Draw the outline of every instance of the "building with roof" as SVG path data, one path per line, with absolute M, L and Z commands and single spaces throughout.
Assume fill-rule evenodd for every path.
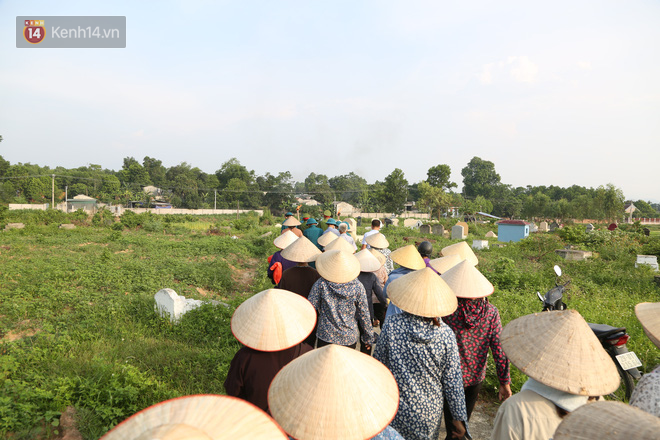
M 92 212 L 96 212 L 97 207 L 97 199 L 81 194 L 79 194 L 72 198 L 67 200 L 67 212 L 74 211 L 81 209 L 85 211 Z
M 530 230 L 530 223 L 522 220 L 502 220 L 497 222 L 498 228 L 498 241 L 503 242 L 517 242 L 529 236 Z

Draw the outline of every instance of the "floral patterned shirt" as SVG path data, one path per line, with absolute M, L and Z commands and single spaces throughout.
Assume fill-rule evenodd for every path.
M 632 394 L 630 401 L 630 405 L 637 407 L 657 417 L 660 417 L 660 365 L 651 372 L 644 375 L 639 381 Z
M 496 367 L 499 382 L 503 385 L 511 382 L 510 377 L 509 362 L 500 344 L 500 337 L 502 326 L 499 313 L 496 307 L 489 303 L 487 299 L 478 299 L 471 301 L 459 298 L 459 305 L 457 310 L 451 315 L 441 318 L 445 323 L 454 331 L 459 349 L 463 374 L 463 383 L 465 387 L 475 385 L 485 380 L 488 349 L 492 352 Z
M 308 298 L 318 313 L 317 330 L 316 336 L 322 340 L 334 344 L 348 346 L 356 343 L 359 335 L 358 324 L 362 330 L 364 344 L 373 344 L 376 338 L 371 323 L 365 288 L 357 278 L 346 283 L 335 283 L 321 278 L 313 285 Z
M 438 438 L 443 413 L 443 395 L 447 400 L 454 420 L 467 421 L 467 416 L 459 355 L 455 337 L 450 328 L 444 324 L 437 326 L 423 318 L 405 312 L 388 317 L 384 324 L 373 356 L 390 369 L 398 384 L 400 395 L 399 409 L 391 425 L 395 429 L 407 440 L 434 440 Z

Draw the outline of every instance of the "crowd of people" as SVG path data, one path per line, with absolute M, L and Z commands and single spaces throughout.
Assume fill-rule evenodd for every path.
M 444 422 L 447 439 L 471 439 L 469 422 L 486 376 L 488 353 L 492 354 L 502 403 L 495 418 L 491 439 L 540 440 L 568 438 L 624 438 L 618 432 L 637 439 L 660 439 L 660 366 L 642 378 L 629 405 L 603 402 L 601 396 L 611 393 L 619 386 L 618 370 L 580 314 L 572 310 L 539 313 L 520 317 L 503 328 L 497 308 L 487 300 L 495 288 L 477 268 L 479 260 L 464 240 L 442 249 L 440 258 L 432 259 L 433 247 L 429 241 L 392 250 L 376 219 L 358 247 L 349 224 L 326 216 L 321 227 L 315 219 L 304 219 L 306 228 L 289 212 L 279 235 L 273 242 L 278 249 L 269 259 L 268 274 L 274 287 L 254 295 L 237 308 L 231 320 L 231 332 L 243 346 L 234 356 L 224 385 L 228 396 L 191 396 L 157 404 L 126 420 L 106 435 L 109 440 L 123 438 L 269 438 L 365 440 L 378 439 L 437 440 Z M 660 349 L 660 303 L 643 303 L 635 311 L 647 335 Z M 510 362 L 528 377 L 519 393 L 511 394 Z M 619 418 L 604 419 L 603 415 L 625 413 L 627 426 L 620 426 Z M 213 405 L 224 410 L 220 421 L 211 416 Z M 138 436 L 127 436 L 131 429 L 140 431 Z

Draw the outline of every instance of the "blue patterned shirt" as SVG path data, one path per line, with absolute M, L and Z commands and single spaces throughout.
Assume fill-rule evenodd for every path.
M 348 346 L 356 343 L 359 335 L 358 323 L 363 331 L 363 344 L 373 344 L 376 338 L 371 323 L 365 288 L 357 278 L 346 283 L 336 283 L 320 278 L 312 287 L 308 299 L 317 311 L 318 317 L 317 337 L 322 340 L 334 344 Z
M 467 421 L 467 416 L 459 352 L 454 334 L 450 328 L 444 324 L 437 326 L 421 317 L 404 312 L 388 317 L 383 327 L 373 355 L 377 359 L 390 369 L 396 380 L 400 391 L 400 404 L 397 414 L 390 425 L 408 440 L 434 440 L 438 438 L 443 413 L 443 394 L 447 400 L 454 420 Z

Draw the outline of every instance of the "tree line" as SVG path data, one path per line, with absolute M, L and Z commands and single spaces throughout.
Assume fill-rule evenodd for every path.
M 371 183 L 353 172 L 333 177 L 312 172 L 302 181 L 294 181 L 289 171 L 259 175 L 231 157 L 214 173 L 207 173 L 185 162 L 168 168 L 160 160 L 146 156 L 141 162 L 132 157 L 124 158 L 122 168 L 116 172 L 94 164 L 70 169 L 62 167 L 51 168 L 27 163 L 12 164 L 0 157 L 0 203 L 50 203 L 54 176 L 56 203 L 80 194 L 91 196 L 105 203 L 127 205 L 134 201 L 147 206 L 160 198 L 176 207 L 192 209 L 215 208 L 267 209 L 279 213 L 296 208 L 296 196 L 308 195 L 321 204 L 316 208 L 303 208 L 313 214 L 326 209 L 332 210 L 335 202 L 347 202 L 367 212 L 387 212 L 400 213 L 413 201 L 415 208 L 441 218 L 456 209 L 466 216 L 482 212 L 502 217 L 615 220 L 622 218 L 625 199 L 623 192 L 612 184 L 591 188 L 576 185 L 566 188 L 554 186 L 537 186 L 515 187 L 502 183 L 493 163 L 474 156 L 461 172 L 463 187 L 461 192 L 454 191 L 458 184 L 450 181 L 451 169 L 446 163 L 430 167 L 425 180 L 410 184 L 401 168 L 395 168 L 384 180 Z M 637 208 L 636 217 L 660 217 L 660 205 L 638 200 L 633 202 Z M 158 187 L 162 192 L 155 196 L 142 190 L 146 186 Z

